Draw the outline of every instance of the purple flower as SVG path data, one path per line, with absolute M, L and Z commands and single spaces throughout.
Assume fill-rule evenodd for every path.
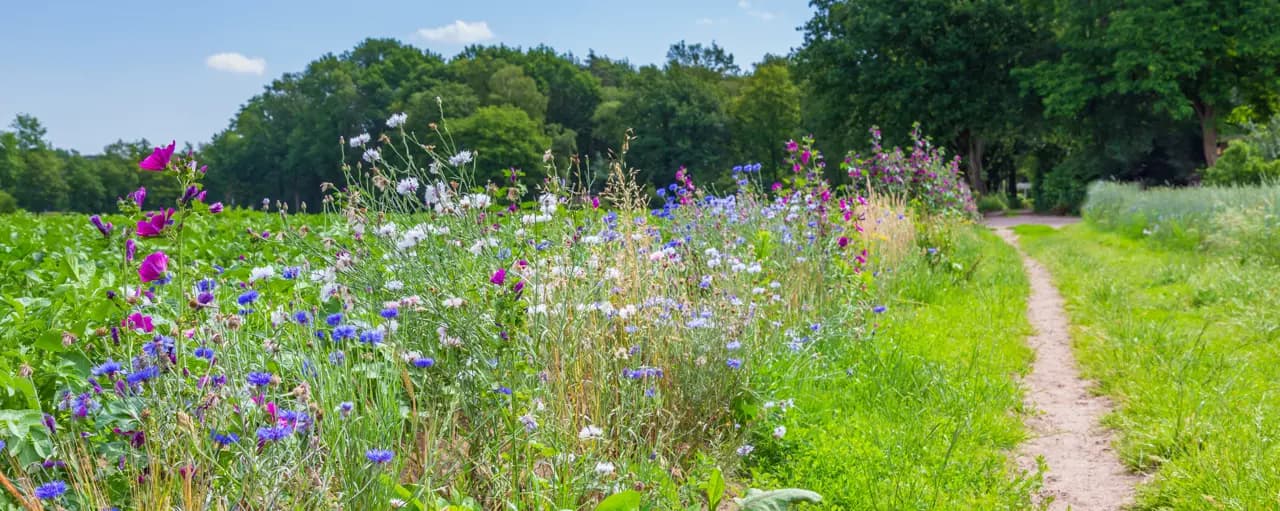
M 220 202 L 216 202 L 209 207 L 209 212 L 213 214 L 217 214 L 222 212 L 224 208 L 223 204 Z
M 341 313 L 336 313 L 326 316 L 326 323 L 330 326 L 335 327 L 341 324 L 343 317 Z
M 873 307 L 872 311 L 877 314 L 883 313 L 887 311 L 887 307 L 883 305 L 878 305 Z
M 44 500 L 51 500 L 56 499 L 63 495 L 67 490 L 67 486 L 64 482 L 56 480 L 37 487 L 34 491 L 34 495 L 39 499 Z
M 101 376 L 105 375 L 110 376 L 121 370 L 121 365 L 109 358 L 103 363 L 91 369 L 91 374 L 94 376 Z
M 731 358 L 726 360 L 726 365 L 730 368 L 735 370 L 740 369 L 742 365 L 742 360 L 738 359 Z
M 366 453 L 366 458 L 371 462 L 375 464 L 384 464 L 388 463 L 393 459 L 394 454 L 391 450 L 377 449 L 369 449 Z
M 237 303 L 242 306 L 244 306 L 253 303 L 259 296 L 258 291 L 251 289 L 241 294 L 237 299 Z
M 356 334 L 356 327 L 349 325 L 343 325 L 334 328 L 332 336 L 335 341 L 341 340 L 354 337 Z
M 172 217 L 175 212 L 172 208 L 147 214 L 146 218 L 138 222 L 136 230 L 139 237 L 154 237 L 159 236 L 170 223 Z
M 109 237 L 113 229 L 113 225 L 110 223 L 104 223 L 99 215 L 92 215 L 89 220 L 100 232 L 105 237 Z
M 237 434 L 231 433 L 221 434 L 216 431 L 211 431 L 210 437 L 212 441 L 222 446 L 226 446 L 238 442 L 239 438 Z
M 393 308 L 386 308 L 380 311 L 380 316 L 387 319 L 392 319 L 398 317 L 398 309 L 391 307 Z
M 256 435 L 260 443 L 275 442 L 283 439 L 289 436 L 293 432 L 292 428 L 285 426 L 275 426 L 273 427 L 262 427 L 257 429 Z
M 139 167 L 145 170 L 156 171 L 164 171 L 168 166 L 176 145 L 176 141 L 172 141 L 166 148 L 156 147 L 151 155 L 147 157 L 139 163 Z
M 214 350 L 210 348 L 205 346 L 201 346 L 194 350 L 194 357 L 200 358 L 208 360 L 212 360 L 214 356 Z
M 140 265 L 138 272 L 141 282 L 145 283 L 161 279 L 167 269 L 168 257 L 164 252 L 158 251 L 147 256 Z
M 507 271 L 505 268 L 500 268 L 494 272 L 490 280 L 491 283 L 495 285 L 502 285 L 505 283 Z
M 133 261 L 136 253 L 136 242 L 132 239 L 128 239 L 126 242 L 126 261 Z
M 261 387 L 270 384 L 272 380 L 272 374 L 265 372 L 251 372 L 246 377 L 246 381 L 251 385 Z
M 366 344 L 377 344 L 383 341 L 383 332 L 380 330 L 371 330 L 360 333 L 359 341 Z
M 435 363 L 434 359 L 427 357 L 421 357 L 413 360 L 412 365 L 418 368 L 428 368 L 433 367 Z

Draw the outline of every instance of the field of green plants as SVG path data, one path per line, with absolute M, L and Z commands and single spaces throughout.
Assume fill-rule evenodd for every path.
M 1021 226 L 1019 234 L 1027 251 L 1050 267 L 1069 305 L 1076 351 L 1086 376 L 1098 380 L 1101 390 L 1118 404 L 1107 423 L 1121 432 L 1118 449 L 1123 461 L 1136 471 L 1153 474 L 1149 483 L 1140 487 L 1136 509 L 1260 509 L 1280 506 L 1280 447 L 1274 433 L 1280 429 L 1280 349 L 1280 276 L 1276 201 L 1280 191 L 1275 185 L 1227 188 L 1151 189 L 1106 183 L 1093 185 L 1084 209 L 1085 223 L 1056 231 L 1042 227 Z
M 805 501 L 818 507 L 1024 508 L 1041 475 L 1015 473 L 1005 456 L 1022 438 L 1020 390 L 1009 376 L 1026 369 L 1025 281 L 1013 250 L 972 223 L 973 202 L 950 161 L 922 139 L 905 151 L 893 147 L 844 161 L 845 185 L 823 178 L 823 157 L 808 140 L 787 143 L 789 178 L 764 183 L 752 163 L 733 168 L 737 191 L 709 194 L 681 170 L 654 198 L 644 193 L 621 158 L 602 177 L 547 161 L 549 178 L 533 191 L 514 179 L 505 185 L 474 183 L 472 154 L 454 148 L 445 132 L 428 142 L 395 128 L 379 141 L 352 136 L 345 183 L 326 185 L 325 213 L 299 215 L 266 200 L 258 212 L 205 203 L 201 180 L 213 170 L 159 147 L 139 167 L 173 179 L 180 193 L 165 210 L 142 212 L 145 188 L 127 194 L 115 215 L 8 215 L 0 228 L 0 391 L 0 494 L 10 507 L 29 509 L 719 509 L 771 509 Z

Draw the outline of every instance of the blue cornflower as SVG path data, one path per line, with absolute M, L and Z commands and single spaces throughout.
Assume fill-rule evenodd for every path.
M 216 286 L 216 281 L 207 278 L 201 280 L 196 283 L 196 287 L 197 291 L 202 292 L 211 292 Z
M 726 343 L 726 349 L 731 351 L 739 349 L 741 346 L 741 341 L 734 340 Z
M 428 357 L 416 358 L 412 363 L 415 367 L 420 368 L 428 368 L 433 367 L 435 363 L 434 359 Z
M 256 434 L 259 442 L 275 442 L 283 439 L 290 435 L 293 431 L 292 428 L 285 426 L 276 426 L 274 427 L 264 427 L 258 428 Z
M 341 351 L 334 351 L 329 356 L 329 360 L 332 364 L 337 365 L 341 365 L 345 360 L 345 354 Z
M 513 391 L 508 387 L 504 386 L 500 386 L 494 391 L 496 392 L 508 396 L 512 395 Z
M 699 287 L 703 289 L 707 289 L 711 287 L 712 283 L 712 278 L 709 274 L 701 278 L 699 285 Z
M 294 314 L 294 321 L 301 325 L 305 325 L 309 323 L 310 319 L 310 315 L 305 311 L 299 311 Z
M 383 341 L 383 332 L 380 330 L 370 330 L 361 333 L 359 338 L 360 342 L 368 344 L 377 344 Z
M 257 386 L 261 387 L 270 384 L 273 376 L 267 372 L 250 372 L 246 377 L 246 381 L 251 385 Z
M 375 464 L 383 464 L 388 463 L 394 458 L 394 454 L 391 450 L 377 449 L 369 449 L 366 453 L 366 458 L 371 462 Z
M 301 270 L 300 267 L 293 266 L 291 267 L 285 267 L 282 272 L 282 278 L 290 280 L 297 278 Z
M 335 341 L 351 338 L 356 335 L 356 327 L 349 325 L 342 325 L 334 328 L 332 336 Z
M 65 482 L 55 480 L 37 487 L 34 492 L 34 495 L 41 500 L 51 500 L 56 499 L 63 495 L 67 490 L 67 486 Z
M 342 313 L 334 313 L 326 316 L 326 322 L 330 327 L 335 327 L 341 324 L 343 317 Z
M 91 369 L 91 374 L 94 376 L 112 375 L 121 370 L 121 365 L 109 358 L 103 363 Z
M 873 307 L 872 311 L 877 314 L 883 313 L 887 311 L 887 307 L 883 305 L 878 305 L 874 307 Z
M 398 316 L 398 308 L 389 307 L 384 309 L 380 312 L 380 316 L 387 319 L 392 319 Z
M 226 446 L 240 441 L 238 435 L 231 433 L 221 434 L 216 431 L 211 431 L 210 438 L 216 443 L 222 446 Z
M 740 369 L 742 365 L 742 360 L 738 359 L 731 358 L 726 360 L 726 365 L 730 368 L 735 370 Z
M 127 377 L 126 381 L 131 385 L 139 384 L 159 376 L 159 369 L 155 366 L 150 366 L 134 372 Z
M 245 306 L 254 302 L 259 296 L 258 291 L 251 289 L 239 295 L 237 299 L 237 303 L 242 306 Z
M 210 360 L 214 357 L 214 350 L 208 347 L 202 346 L 194 349 L 194 355 L 199 358 Z

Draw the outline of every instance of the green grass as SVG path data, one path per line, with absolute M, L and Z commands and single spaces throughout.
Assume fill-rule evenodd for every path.
M 1056 231 L 1040 227 L 1018 227 L 1024 247 L 1052 270 L 1072 317 L 1075 349 L 1086 376 L 1100 382 L 1100 390 L 1117 402 L 1116 411 L 1105 419 L 1120 431 L 1119 454 L 1131 468 L 1156 474 L 1151 483 L 1140 487 L 1137 509 L 1259 509 L 1280 507 L 1280 342 L 1280 269 L 1209 252 L 1177 250 L 1080 225 Z
M 876 331 L 833 358 L 828 370 L 836 376 L 810 379 L 795 387 L 796 408 L 789 412 L 789 432 L 770 462 L 756 469 L 754 484 L 759 487 L 799 486 L 824 495 L 823 509 L 1026 509 L 1038 477 L 1023 478 L 1011 473 L 1008 452 L 1026 437 L 1018 413 L 1022 398 L 1014 378 L 1026 369 L 1031 355 L 1023 340 L 1030 329 L 1024 316 L 1028 285 L 1015 251 L 984 229 L 970 226 L 957 233 L 954 247 L 930 264 L 923 259 L 891 277 L 880 293 L 889 310 L 876 320 Z

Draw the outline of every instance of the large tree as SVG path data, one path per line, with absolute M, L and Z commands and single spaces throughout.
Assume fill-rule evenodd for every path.
M 785 141 L 796 136 L 801 123 L 800 99 L 801 91 L 792 80 L 787 62 L 783 60 L 775 60 L 757 66 L 752 74 L 744 80 L 738 95 L 730 102 L 729 110 L 737 156 L 744 159 L 743 163 L 761 162 L 766 169 L 775 170 L 785 157 Z
M 863 140 L 868 126 L 881 125 L 889 137 L 907 133 L 913 123 L 922 122 L 926 131 L 964 152 L 970 184 L 980 192 L 984 188 L 983 161 L 988 145 L 1017 133 L 1020 119 L 1030 110 L 1019 92 L 1019 82 L 1009 74 L 1040 47 L 1042 36 L 1035 14 L 1021 3 L 1003 0 L 814 0 L 815 15 L 805 26 L 805 44 L 798 52 L 798 73 L 805 78 L 823 116 L 818 119 L 826 136 L 835 136 L 837 143 L 850 144 Z

